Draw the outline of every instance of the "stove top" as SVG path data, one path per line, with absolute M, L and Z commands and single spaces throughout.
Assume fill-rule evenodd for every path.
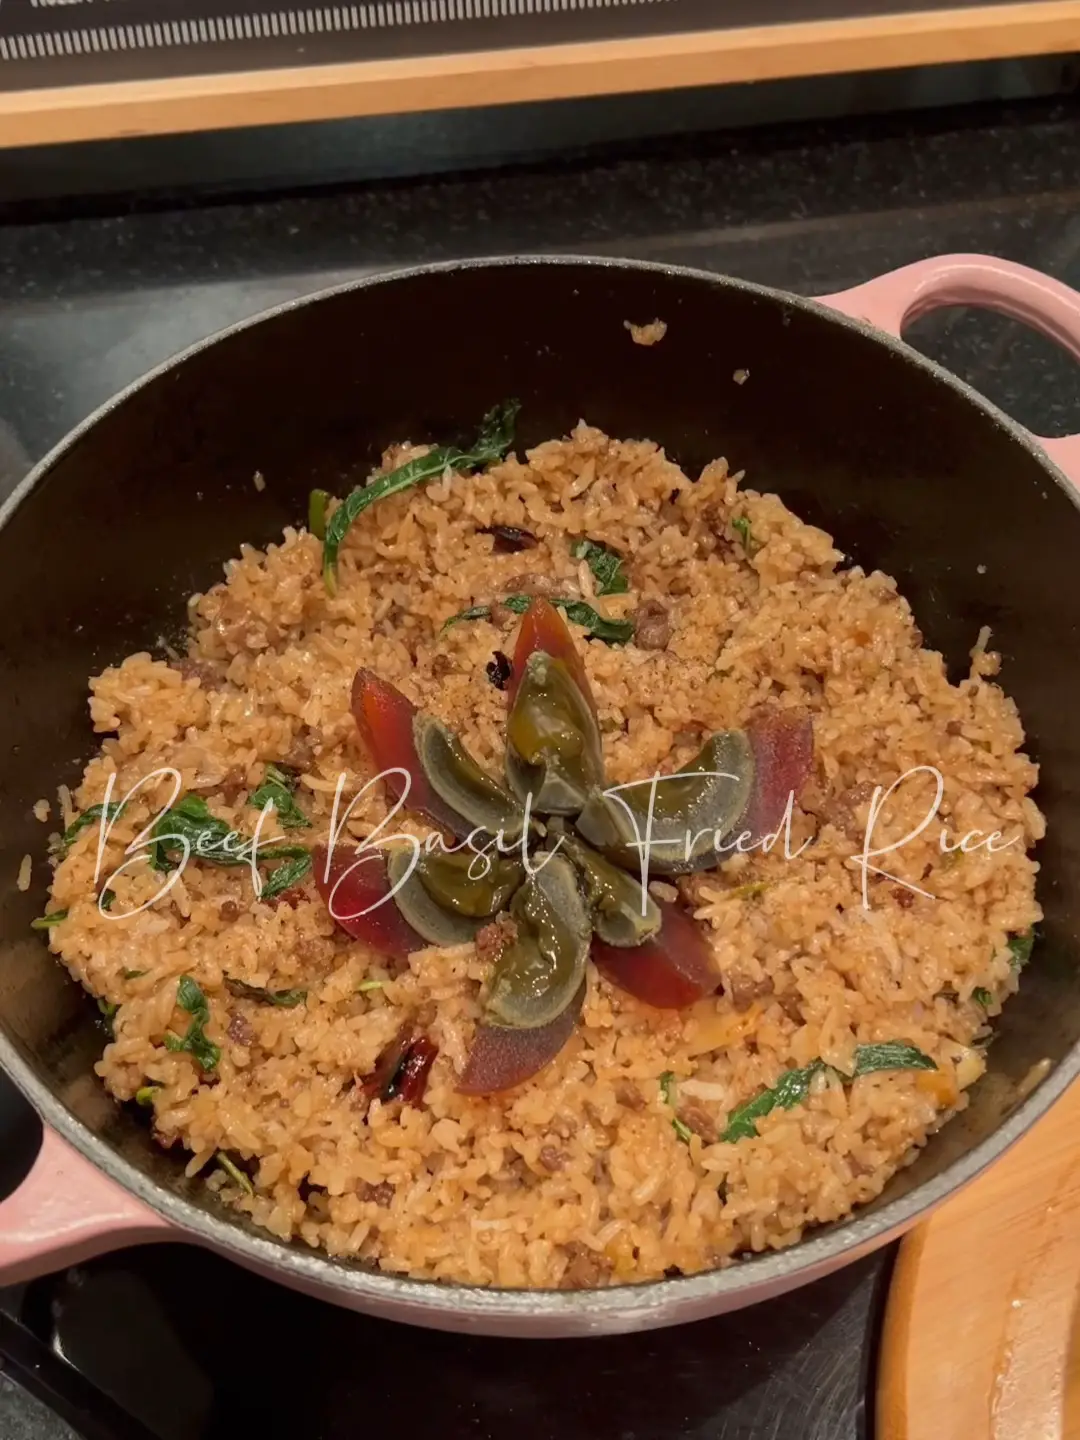
M 932 117 L 697 138 L 661 152 L 229 204 L 0 226 L 0 502 L 35 459 L 111 394 L 178 349 L 269 305 L 371 271 L 426 260 L 530 250 L 618 254 L 697 265 L 803 293 L 828 293 L 934 252 L 978 249 L 1025 262 L 1080 285 L 1075 169 L 1080 105 L 1069 102 Z M 166 1245 L 125 1251 L 0 1294 L 0 1436 L 13 1440 L 212 1440 L 256 1434 L 330 1440 L 386 1429 L 455 1440 L 587 1440 L 869 1440 L 874 1352 L 892 1257 L 887 1251 L 792 1295 L 721 1319 L 624 1338 L 549 1342 L 464 1338 L 373 1321 L 294 1294 L 187 1245 Z M 1075 362 L 1001 317 L 947 310 L 917 322 L 907 338 L 1036 430 L 1052 434 L 1080 431 Z M 0 1197 L 25 1173 L 36 1147 L 36 1120 L 0 1077 Z
M 449 1335 L 370 1319 L 297 1295 L 191 1246 L 170 1244 L 120 1252 L 0 1296 L 0 1345 L 13 1378 L 32 1389 L 85 1440 L 196 1440 L 252 1434 L 322 1440 L 353 1440 L 359 1425 L 374 1433 L 437 1434 L 447 1440 L 546 1440 L 562 1435 L 607 1440 L 869 1440 L 874 1343 L 891 1257 L 874 1257 L 797 1293 L 734 1315 L 668 1330 L 588 1341 L 519 1341 Z

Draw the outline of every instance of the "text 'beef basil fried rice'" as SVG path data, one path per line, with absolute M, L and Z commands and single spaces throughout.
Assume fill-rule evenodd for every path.
M 157 1139 L 266 1230 L 400 1274 L 517 1287 L 587 1287 L 697 1271 L 779 1246 L 871 1199 L 965 1099 L 981 1072 L 991 1024 L 1018 985 L 1039 911 L 1030 849 L 1044 831 L 1017 708 L 991 680 L 997 660 L 981 638 L 967 679 L 952 685 L 889 577 L 846 567 L 829 537 L 715 462 L 693 481 L 649 441 L 616 441 L 584 425 L 519 457 L 478 441 L 472 453 L 397 446 L 384 458 L 383 478 L 427 465 L 334 527 L 337 501 L 313 496 L 311 526 L 227 563 L 225 582 L 190 600 L 191 648 L 183 658 L 134 654 L 91 680 L 90 714 L 104 741 L 73 796 L 64 789 L 46 934 L 53 951 L 99 1001 L 110 1032 L 97 1072 L 116 1099 L 146 1107 Z M 341 776 L 346 800 L 363 791 L 337 844 L 367 837 L 389 811 L 389 796 L 355 710 L 358 671 L 398 703 L 442 723 L 489 776 L 504 784 L 518 632 L 536 596 L 554 603 L 575 650 L 555 678 L 595 704 L 596 771 L 614 787 L 686 765 L 712 736 L 752 735 L 755 715 L 812 728 L 812 750 L 781 842 L 652 879 L 650 912 L 697 928 L 711 982 L 658 1009 L 614 981 L 599 956 L 567 980 L 551 1059 L 510 1089 L 461 1084 L 494 1006 L 492 970 L 525 921 L 513 893 L 523 874 L 508 849 L 499 914 L 444 946 L 355 938 L 329 914 L 320 864 Z M 901 778 L 873 828 L 876 848 L 904 838 L 929 813 L 935 776 L 944 794 L 934 822 L 865 872 L 858 865 L 875 790 Z M 541 832 L 582 846 L 571 803 Z M 419 806 L 390 827 L 423 838 L 435 828 Z M 126 865 L 124 852 L 173 798 L 171 814 Z M 942 848 L 968 835 L 1004 837 L 999 847 Z M 102 812 L 111 776 L 108 835 L 99 867 Z M 135 782 L 168 766 L 180 774 L 141 787 Z M 263 824 L 257 864 L 242 848 Z

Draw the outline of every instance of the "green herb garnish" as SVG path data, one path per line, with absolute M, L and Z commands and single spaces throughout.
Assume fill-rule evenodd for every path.
M 596 582 L 597 595 L 621 594 L 629 591 L 629 581 L 623 570 L 623 561 L 619 553 L 603 543 L 583 538 L 571 543 L 570 553 L 573 558 L 586 560 Z
M 99 997 L 96 1003 L 100 1013 L 107 1022 L 111 1022 L 120 1008 L 118 1003 L 109 1002 L 104 999 Z
M 215 1162 L 233 1182 L 240 1186 L 249 1195 L 254 1196 L 254 1188 L 250 1179 L 231 1159 L 225 1152 L 219 1151 L 215 1158 Z
M 249 804 L 262 811 L 269 803 L 276 812 L 285 829 L 310 828 L 312 822 L 298 807 L 292 795 L 297 783 L 296 774 L 269 762 L 262 782 L 250 796 Z
M 57 910 L 35 918 L 29 923 L 32 929 L 41 931 L 49 929 L 65 920 L 69 914 L 69 910 L 65 909 Z
M 250 841 L 211 813 L 205 800 L 195 794 L 187 794 L 158 818 L 151 831 L 150 866 L 162 872 L 176 868 L 177 862 L 171 853 L 176 851 L 215 865 L 232 866 L 247 863 L 249 856 L 244 851 L 244 845 L 250 852 Z
M 202 1071 L 209 1072 L 215 1069 L 220 1059 L 220 1048 L 206 1037 L 205 1028 L 211 1018 L 209 1004 L 201 989 L 192 977 L 184 975 L 179 978 L 176 998 L 178 1006 L 192 1017 L 187 1031 L 182 1038 L 169 1031 L 165 1036 L 164 1042 L 167 1049 L 174 1052 L 185 1051 L 191 1053 Z
M 675 1078 L 673 1072 L 667 1071 L 660 1076 L 659 1083 L 661 1094 L 666 1104 L 674 1108 L 676 1101 L 676 1091 Z M 672 1127 L 678 1139 L 688 1145 L 693 1132 L 677 1115 L 672 1118 Z
M 148 972 L 141 969 L 131 969 L 125 968 L 121 970 L 121 976 L 126 980 L 131 980 L 140 978 Z
M 777 1108 L 788 1109 L 800 1104 L 808 1097 L 812 1082 L 816 1076 L 827 1068 L 822 1061 L 818 1060 L 803 1068 L 791 1070 L 782 1075 L 776 1086 L 738 1107 L 730 1115 L 728 1125 L 720 1138 L 727 1143 L 757 1136 L 756 1121 Z
M 971 999 L 983 1008 L 987 1009 L 993 1004 L 993 997 L 990 991 L 984 987 L 976 987 L 972 992 Z
M 136 1103 L 143 1108 L 151 1108 L 153 1105 L 153 1099 L 155 1091 L 161 1087 L 160 1082 L 156 1082 L 150 1081 L 136 1091 L 134 1098 Z
M 901 1069 L 934 1070 L 938 1067 L 931 1058 L 914 1046 L 906 1042 L 895 1041 L 856 1046 L 853 1078 L 881 1071 Z
M 486 619 L 490 617 L 491 609 L 490 605 L 475 605 L 455 614 L 445 621 L 441 629 L 444 632 L 458 622 Z M 508 602 L 502 602 L 507 604 L 509 608 L 515 608 Z
M 745 552 L 748 557 L 752 557 L 761 547 L 761 543 L 754 537 L 749 519 L 744 516 L 732 519 L 731 527 L 739 536 Z
M 584 602 L 560 599 L 556 599 L 551 602 L 563 611 L 569 620 L 589 630 L 588 638 L 600 640 L 610 645 L 627 643 L 633 636 L 635 627 L 632 620 L 613 620 L 603 617 L 592 607 Z
M 158 819 L 151 832 L 149 863 L 154 870 L 172 870 L 178 862 L 170 852 L 176 851 L 215 865 L 231 867 L 250 864 L 254 842 L 211 814 L 205 801 L 199 796 L 188 794 Z M 286 862 L 273 870 L 264 882 L 260 899 L 269 899 L 294 886 L 309 873 L 312 863 L 310 853 L 300 845 L 272 845 L 258 849 L 258 863 L 280 860 Z
M 589 630 L 588 638 L 599 640 L 611 645 L 628 643 L 634 633 L 634 623 L 630 620 L 611 620 L 604 617 L 591 606 L 582 601 L 557 597 L 551 599 L 550 603 L 564 612 L 569 620 Z M 490 618 L 491 606 L 484 605 L 471 607 L 450 617 L 442 626 L 443 632 L 460 621 Z M 497 602 L 521 616 L 529 609 L 535 597 L 527 595 L 509 595 Z
M 327 503 L 330 498 L 329 492 L 321 489 L 314 489 L 310 492 L 308 510 L 308 528 L 310 533 L 321 541 L 325 539 L 326 527 L 326 515 Z
M 61 836 L 61 848 L 66 851 L 81 832 L 104 816 L 109 821 L 116 819 L 123 812 L 124 802 L 115 802 L 108 805 L 100 804 L 94 805 L 77 817 Z
M 734 889 L 729 893 L 729 898 L 736 899 L 750 899 L 755 900 L 759 898 L 771 888 L 772 882 L 759 881 L 745 884 Z
M 361 513 L 379 500 L 439 477 L 446 471 L 469 472 L 481 469 L 502 459 L 512 445 L 514 425 L 521 402 L 509 399 L 484 415 L 479 432 L 471 448 L 465 451 L 455 446 L 439 446 L 365 485 L 355 488 L 337 508 L 326 523 L 323 545 L 323 576 L 327 591 L 332 594 L 336 592 L 338 555 L 341 545 L 351 526 Z
M 789 1109 L 807 1100 L 815 1077 L 833 1070 L 819 1058 L 805 1067 L 786 1072 L 772 1089 L 766 1091 L 735 1109 L 730 1115 L 728 1125 L 721 1137 L 722 1142 L 730 1143 L 757 1136 L 756 1121 L 777 1109 Z M 935 1062 L 914 1046 L 904 1042 L 885 1042 L 856 1046 L 853 1074 L 846 1079 L 886 1070 L 905 1069 L 937 1069 Z
M 285 1008 L 292 1008 L 302 1003 L 307 998 L 307 989 L 290 989 L 273 991 L 247 983 L 241 980 L 225 977 L 225 986 L 234 996 Z
M 106 887 L 101 893 L 99 897 L 99 908 L 105 912 L 109 912 L 116 899 L 116 893 L 112 890 Z
M 1032 926 L 1026 931 L 1009 937 L 1007 942 L 1011 955 L 1011 965 L 1013 970 L 1017 972 L 1022 971 L 1030 960 L 1035 939 L 1035 930 Z
M 259 899 L 266 901 L 294 887 L 306 878 L 312 868 L 312 860 L 310 852 L 299 846 L 276 846 L 261 852 L 260 859 L 273 859 L 284 858 L 286 862 L 271 871 L 262 887 Z
M 380 989 L 384 987 L 386 982 L 379 979 L 370 979 L 361 982 L 357 987 L 358 993 L 363 993 Z

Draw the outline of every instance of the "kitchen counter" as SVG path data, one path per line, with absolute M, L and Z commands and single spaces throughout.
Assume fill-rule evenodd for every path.
M 163 210 L 129 207 L 127 213 L 34 221 L 30 216 L 0 227 L 0 498 L 72 426 L 150 367 L 209 333 L 284 300 L 388 267 L 486 254 L 527 251 L 625 255 L 712 269 L 806 294 L 831 292 L 938 251 L 979 250 L 1021 261 L 1080 286 L 1080 100 L 1073 98 L 927 115 L 702 136 L 541 166 Z M 1080 431 L 1080 394 L 1075 365 L 1048 342 L 1001 318 L 952 310 L 919 321 L 907 337 L 1032 428 L 1051 435 Z M 0 1434 L 27 1440 L 57 1440 L 70 1432 L 0 1377 Z
M 803 293 L 832 291 L 938 251 L 981 250 L 1019 260 L 1080 285 L 1080 98 L 992 107 L 908 118 L 709 135 L 570 163 L 184 209 L 0 226 L 0 418 L 8 432 L 0 459 L 0 476 L 9 483 L 100 403 L 156 363 L 205 335 L 283 300 L 389 266 L 515 251 L 571 251 L 631 256 L 709 268 Z M 1075 371 L 1051 346 L 1006 321 L 950 313 L 920 321 L 910 336 L 1030 426 L 1052 434 L 1080 428 Z

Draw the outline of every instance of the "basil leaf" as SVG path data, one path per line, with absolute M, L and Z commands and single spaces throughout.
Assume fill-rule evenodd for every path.
M 808 1097 L 813 1079 L 826 1068 L 821 1060 L 817 1060 L 805 1067 L 789 1071 L 782 1075 L 776 1086 L 738 1107 L 731 1113 L 727 1126 L 721 1137 L 722 1142 L 731 1143 L 744 1138 L 753 1138 L 757 1135 L 756 1122 L 776 1108 L 789 1109 L 803 1102 Z
M 314 489 L 310 492 L 308 510 L 308 529 L 311 534 L 321 541 L 325 539 L 327 503 L 330 497 L 329 492 L 321 489 Z
M 249 804 L 262 811 L 269 803 L 276 812 L 285 829 L 310 828 L 311 822 L 296 804 L 292 794 L 297 778 L 272 763 L 267 765 L 263 781 L 250 795 Z
M 443 623 L 440 633 L 444 633 L 449 628 L 455 624 L 464 621 L 470 621 L 489 618 L 491 611 L 491 607 L 487 605 L 478 605 L 469 608 L 450 617 Z
M 1008 947 L 1011 953 L 1011 965 L 1013 970 L 1017 972 L 1022 971 L 1030 960 L 1035 940 L 1035 930 L 1032 926 L 1027 931 L 1008 937 Z
M 220 1048 L 205 1036 L 205 1027 L 211 1018 L 209 1004 L 201 989 L 191 976 L 184 975 L 179 978 L 176 998 L 178 1006 L 192 1017 L 187 1031 L 182 1038 L 170 1032 L 165 1035 L 164 1043 L 167 1049 L 174 1052 L 184 1051 L 192 1054 L 201 1070 L 208 1072 L 215 1069 L 220 1059 Z
M 60 923 L 68 917 L 69 910 L 65 909 L 57 910 L 36 918 L 30 922 L 30 927 L 35 930 L 46 930 Z
M 323 576 L 327 591 L 332 594 L 336 592 L 338 556 L 342 542 L 358 516 L 379 500 L 439 477 L 448 469 L 459 472 L 469 472 L 481 469 L 503 458 L 512 444 L 514 425 L 521 402 L 508 400 L 495 407 L 484 416 L 476 439 L 469 450 L 463 451 L 455 446 L 440 446 L 363 486 L 355 488 L 337 508 L 326 524 L 323 546 Z
M 976 987 L 972 992 L 971 999 L 984 1009 L 988 1009 L 993 1003 L 993 997 L 991 992 L 984 987 Z
M 749 883 L 739 886 L 728 892 L 727 898 L 736 899 L 758 899 L 771 888 L 775 882 L 765 882 L 759 881 Z
M 243 981 L 226 977 L 225 984 L 230 993 L 238 997 L 285 1008 L 292 1008 L 304 1002 L 308 993 L 306 989 L 292 989 L 273 991 L 249 984 Z
M 206 801 L 200 796 L 188 793 L 157 819 L 151 832 L 150 865 L 156 870 L 170 870 L 177 866 L 169 852 L 178 850 L 183 853 L 183 841 L 187 841 L 189 858 L 196 858 L 220 866 L 238 866 L 249 862 L 250 842 L 209 811 Z
M 290 794 L 294 793 L 298 785 L 300 772 L 297 768 L 284 763 L 267 762 L 265 769 L 264 782 L 268 781 L 280 786 Z
M 114 820 L 123 812 L 124 802 L 113 802 L 107 806 L 103 804 L 93 805 L 75 819 L 61 837 L 61 847 L 66 851 L 81 832 L 104 816 L 108 820 Z
M 272 870 L 263 885 L 260 897 L 263 901 L 270 899 L 299 884 L 312 869 L 312 860 L 310 852 L 299 846 L 280 846 L 269 848 L 261 853 L 260 858 L 268 860 L 284 858 L 287 862 Z
M 125 968 L 121 970 L 122 979 L 131 980 L 140 978 L 148 972 L 140 969 L 131 969 Z
M 208 1003 L 200 987 L 190 976 L 183 975 L 178 982 L 177 999 L 178 1005 L 190 1014 L 204 1023 L 209 1020 L 210 1013 Z
M 187 839 L 189 856 L 215 865 L 231 867 L 250 864 L 253 841 L 211 814 L 205 801 L 199 796 L 188 794 L 156 821 L 152 832 L 151 865 L 154 869 L 173 869 L 176 863 L 169 854 L 170 849 L 182 849 L 182 840 Z M 271 898 L 301 881 L 311 869 L 311 854 L 300 845 L 276 845 L 259 849 L 258 863 L 284 860 L 290 863 L 275 868 L 264 882 L 261 899 Z M 284 798 L 291 802 L 287 787 L 288 775 L 276 766 L 279 778 L 272 783 L 281 787 Z
M 99 908 L 105 912 L 109 912 L 116 899 L 116 893 L 112 890 L 106 887 L 101 893 L 99 899 Z
M 585 559 L 594 577 L 599 595 L 618 594 L 629 592 L 629 582 L 623 570 L 623 561 L 619 553 L 604 543 L 581 538 L 570 545 L 570 553 L 573 558 Z
M 659 1082 L 661 1093 L 665 1102 L 670 1106 L 674 1107 L 676 1100 L 675 1078 L 673 1072 L 667 1071 L 661 1075 Z M 678 1139 L 685 1144 L 689 1144 L 693 1132 L 688 1125 L 677 1116 L 672 1118 L 672 1127 Z
M 584 602 L 556 599 L 551 603 L 563 610 L 569 620 L 588 629 L 590 639 L 598 639 L 610 645 L 627 643 L 633 636 L 635 627 L 632 620 L 610 620 L 600 615 L 595 609 Z
M 215 1157 L 215 1162 L 233 1182 L 240 1186 L 249 1195 L 254 1196 L 254 1188 L 249 1176 L 237 1166 L 225 1152 L 219 1151 Z
M 751 558 L 761 547 L 760 542 L 754 537 L 749 519 L 744 516 L 734 518 L 731 522 L 732 529 L 739 535 L 745 552 Z
M 896 1041 L 856 1046 L 855 1057 L 854 1078 L 864 1075 L 881 1071 L 903 1069 L 932 1070 L 938 1067 L 931 1058 L 909 1043 Z
M 634 623 L 629 620 L 609 620 L 602 616 L 592 607 L 583 601 L 557 597 L 550 600 L 552 605 L 562 610 L 572 622 L 581 625 L 589 630 L 589 639 L 596 639 L 612 645 L 628 643 L 634 632 Z M 485 605 L 472 607 L 449 618 L 442 626 L 443 631 L 461 621 L 488 618 L 492 607 Z M 501 598 L 499 603 L 519 615 L 523 615 L 529 608 L 536 597 L 516 594 Z
M 721 1140 L 729 1143 L 757 1136 L 756 1121 L 777 1108 L 790 1109 L 808 1099 L 813 1080 L 817 1075 L 832 1070 L 819 1058 L 803 1068 L 789 1071 L 782 1075 L 776 1086 L 738 1107 L 732 1112 Z M 894 1041 L 856 1046 L 854 1072 L 851 1077 L 839 1076 L 843 1080 L 881 1071 L 903 1069 L 937 1069 L 936 1062 L 908 1042 Z

